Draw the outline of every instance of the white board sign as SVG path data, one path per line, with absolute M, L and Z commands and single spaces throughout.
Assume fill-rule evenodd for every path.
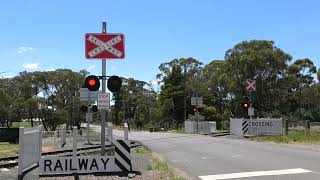
M 98 109 L 109 109 L 110 107 L 110 93 L 99 93 L 98 96 L 98 104 L 97 102 Z
M 76 157 L 47 157 L 41 158 L 40 163 L 39 162 L 41 174 L 68 174 L 77 172 L 78 173 L 82 173 L 105 172 L 115 172 L 121 170 L 115 164 L 115 160 L 114 156 L 80 156 Z
M 203 98 L 201 97 L 191 97 L 191 105 L 198 106 L 198 105 L 202 105 L 203 103 Z
M 86 113 L 86 120 L 89 122 L 93 121 L 92 120 L 92 116 L 93 118 L 92 113 Z
M 250 107 L 248 109 L 248 115 L 250 116 L 254 116 L 254 108 Z
M 96 101 L 97 99 L 97 94 L 100 92 L 98 91 L 91 91 L 87 89 L 89 88 L 80 88 L 80 102 Z

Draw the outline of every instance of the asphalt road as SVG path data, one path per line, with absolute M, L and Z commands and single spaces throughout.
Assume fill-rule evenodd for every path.
M 168 133 L 132 132 L 129 135 L 129 139 L 137 140 L 141 142 L 153 151 L 159 154 L 165 159 L 174 167 L 183 171 L 192 179 L 216 180 L 221 179 L 254 180 L 320 180 L 320 152 L 287 146 L 248 141 L 241 139 L 234 139 L 226 137 L 213 137 L 198 135 L 192 135 Z M 114 130 L 114 136 L 123 136 L 123 132 L 118 130 Z M 94 126 L 96 131 L 100 131 L 100 126 Z

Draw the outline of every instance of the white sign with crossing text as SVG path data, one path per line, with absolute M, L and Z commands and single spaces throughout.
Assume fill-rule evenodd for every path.
M 98 104 L 97 102 L 98 109 L 109 109 L 110 107 L 110 93 L 99 93 L 98 96 Z

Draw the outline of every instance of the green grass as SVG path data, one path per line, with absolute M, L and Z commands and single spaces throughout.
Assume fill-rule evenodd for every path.
M 100 137 L 101 135 L 101 134 L 89 128 L 89 136 L 93 136 Z M 87 134 L 87 129 L 86 128 L 81 131 L 83 131 L 83 135 L 81 136 L 86 136 Z
M 145 147 L 136 147 L 133 152 L 136 154 L 147 156 L 150 156 L 151 158 L 151 165 L 150 163 L 147 167 L 148 170 L 154 170 L 162 172 L 166 175 L 164 176 L 167 177 L 171 180 L 184 180 L 186 179 L 182 177 L 175 174 L 175 173 L 169 166 L 166 160 L 161 160 L 153 156 L 151 150 Z M 165 179 L 167 179 L 166 177 Z
M 169 178 L 169 179 L 174 180 L 182 180 L 186 179 L 182 177 L 175 174 L 174 171 L 169 168 L 167 161 L 160 160 L 157 158 L 153 158 L 152 163 L 152 165 L 150 167 L 151 169 L 156 170 L 163 172 L 165 172 Z
M 259 141 L 264 141 L 278 143 L 320 143 L 320 133 L 315 132 L 311 132 L 308 134 L 307 134 L 303 131 L 289 131 L 289 133 L 287 136 L 283 135 L 264 136 L 250 137 L 250 140 Z
M 151 154 L 151 150 L 150 150 L 145 147 L 138 147 L 134 149 L 134 153 L 142 155 L 150 155 Z
M 12 128 L 23 127 L 27 128 L 31 127 L 31 122 L 13 122 L 12 124 Z M 34 126 L 39 126 L 37 125 L 41 122 L 34 122 Z
M 18 151 L 19 146 L 20 145 L 16 144 L 0 143 L 0 158 L 14 156 L 16 156 L 16 154 Z

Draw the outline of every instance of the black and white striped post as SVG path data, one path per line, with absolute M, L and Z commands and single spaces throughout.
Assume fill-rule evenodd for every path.
M 248 121 L 244 119 L 242 119 L 242 128 L 243 136 L 245 136 L 248 131 Z
M 127 140 L 114 140 L 113 143 L 115 147 L 115 164 L 124 172 L 128 172 L 132 171 L 131 157 L 130 152 L 130 142 Z

